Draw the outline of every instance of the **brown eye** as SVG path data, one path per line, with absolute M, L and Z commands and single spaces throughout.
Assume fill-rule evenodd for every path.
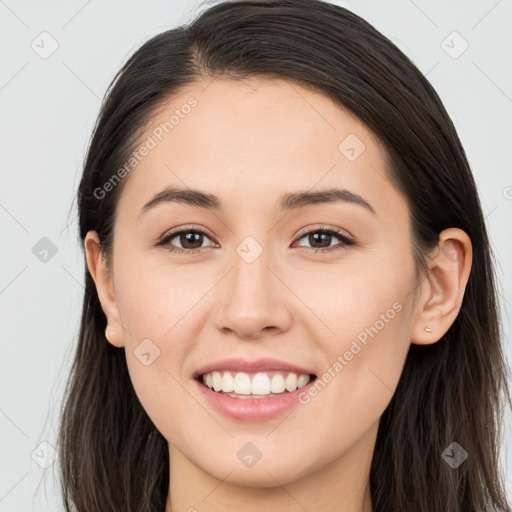
M 355 242 L 335 229 L 323 229 L 314 229 L 302 234 L 299 240 L 306 238 L 311 247 L 306 247 L 304 248 L 318 252 L 324 252 L 341 248 L 348 246 L 353 245 Z M 341 240 L 341 242 L 333 246 L 330 245 L 333 239 Z
M 195 249 L 200 248 L 203 242 L 202 238 L 204 235 L 200 233 L 196 232 L 183 232 L 177 236 L 179 239 L 180 244 L 182 244 L 183 248 L 188 249 Z
M 203 248 L 204 239 L 209 238 L 206 232 L 200 229 L 194 228 L 195 229 L 187 228 L 168 233 L 157 245 L 160 246 L 166 246 L 169 251 L 178 253 L 189 252 L 197 252 Z M 182 247 L 176 247 L 176 244 L 180 244 Z
M 207 247 L 203 247 L 205 238 L 212 240 L 204 230 L 196 228 L 182 228 L 182 229 L 174 231 L 164 236 L 161 241 L 156 244 L 159 246 L 164 246 L 171 252 L 180 253 L 196 253 Z M 307 250 L 317 252 L 326 252 L 343 248 L 355 244 L 353 240 L 335 229 L 319 228 L 303 233 L 298 240 L 307 239 L 310 247 L 299 245 L 299 247 L 303 247 Z M 338 244 L 331 245 L 333 239 L 341 240 Z M 181 247 L 177 246 L 178 243 Z

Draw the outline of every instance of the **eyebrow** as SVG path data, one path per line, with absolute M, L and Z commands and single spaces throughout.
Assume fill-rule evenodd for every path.
M 355 204 L 361 206 L 375 215 L 377 215 L 373 207 L 363 198 L 359 195 L 344 189 L 331 187 L 323 190 L 313 192 L 309 191 L 289 193 L 282 196 L 279 206 L 282 211 L 289 211 L 313 205 L 340 202 Z M 222 211 L 223 209 L 221 200 L 217 196 L 193 189 L 188 188 L 184 189 L 173 186 L 169 186 L 152 197 L 143 207 L 139 213 L 139 218 L 148 211 L 163 203 L 176 202 L 216 211 Z

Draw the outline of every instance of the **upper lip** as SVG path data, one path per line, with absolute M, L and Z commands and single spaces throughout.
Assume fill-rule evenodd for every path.
M 305 368 L 289 363 L 270 358 L 264 358 L 252 361 L 245 359 L 228 358 L 210 363 L 198 369 L 194 376 L 196 378 L 202 375 L 213 371 L 228 370 L 238 371 L 240 372 L 275 371 L 280 370 L 292 372 L 299 374 L 315 374 L 311 369 Z

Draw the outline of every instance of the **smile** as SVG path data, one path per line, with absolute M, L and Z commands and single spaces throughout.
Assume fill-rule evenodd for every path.
M 272 419 L 281 415 L 300 404 L 299 397 L 301 393 L 307 393 L 309 388 L 313 385 L 317 378 L 315 374 L 297 374 L 293 372 L 257 372 L 253 375 L 246 372 L 222 371 L 214 371 L 210 373 L 200 375 L 193 379 L 208 409 L 211 408 L 232 419 L 243 422 L 259 422 Z

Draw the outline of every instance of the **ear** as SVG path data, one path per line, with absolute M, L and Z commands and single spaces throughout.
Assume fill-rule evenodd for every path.
M 107 340 L 113 345 L 117 347 L 124 347 L 124 335 L 113 287 L 113 280 L 112 275 L 107 267 L 101 251 L 99 237 L 95 231 L 89 231 L 86 236 L 84 242 L 85 252 L 88 269 L 95 283 L 98 296 L 103 311 L 107 319 L 107 331 L 108 335 Z
M 457 228 L 450 228 L 440 232 L 438 246 L 427 256 L 428 272 L 420 284 L 420 289 L 419 299 L 416 304 L 415 313 L 411 334 L 411 342 L 420 345 L 436 343 L 448 330 L 458 316 L 462 303 L 472 264 L 472 246 L 470 238 L 464 231 Z M 430 333 L 424 329 L 429 327 Z

